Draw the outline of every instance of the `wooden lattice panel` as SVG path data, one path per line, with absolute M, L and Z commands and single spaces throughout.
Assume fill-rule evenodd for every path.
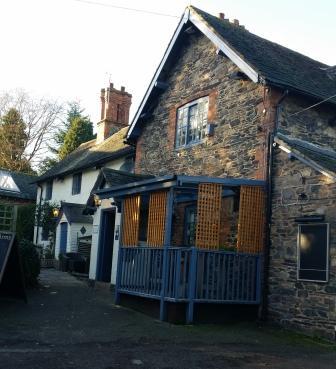
M 161 191 L 159 192 L 155 192 L 150 194 L 149 208 L 148 223 L 147 238 L 147 242 L 148 246 L 155 247 L 159 247 L 164 245 L 165 226 L 166 216 L 167 197 L 168 191 Z
M 123 213 L 122 232 L 122 246 L 137 246 L 138 243 L 139 229 L 140 201 L 140 195 L 129 197 L 124 199 Z
M 218 184 L 203 183 L 198 186 L 197 215 L 196 238 L 196 247 L 204 249 L 218 249 L 219 247 L 220 220 L 221 204 L 221 198 L 222 186 Z
M 239 220 L 238 227 L 237 248 L 239 252 L 254 253 L 254 254 L 259 253 L 263 250 L 264 242 L 265 218 L 265 193 L 262 187 L 242 186 L 240 192 Z

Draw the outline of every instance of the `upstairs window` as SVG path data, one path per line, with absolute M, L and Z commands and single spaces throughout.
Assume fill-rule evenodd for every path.
M 303 224 L 299 225 L 298 234 L 298 279 L 299 280 L 322 282 L 328 282 L 329 260 L 329 224 L 324 224 Z
M 46 184 L 46 189 L 45 200 L 51 200 L 52 197 L 53 183 L 52 181 L 48 181 Z
M 182 147 L 191 144 L 197 143 L 204 139 L 206 133 L 207 119 L 208 113 L 209 97 L 204 97 L 197 100 L 195 100 L 183 106 L 177 110 L 176 140 L 176 148 Z
M 72 195 L 75 195 L 80 193 L 81 191 L 82 173 L 78 173 L 73 175 L 72 190 Z

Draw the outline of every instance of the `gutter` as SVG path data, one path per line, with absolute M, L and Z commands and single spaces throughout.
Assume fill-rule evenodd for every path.
M 267 194 L 266 211 L 265 234 L 264 261 L 263 272 L 263 283 L 261 307 L 260 316 L 261 320 L 266 320 L 268 311 L 268 291 L 269 269 L 270 260 L 271 232 L 272 206 L 272 186 L 273 182 L 272 173 L 273 162 L 274 152 L 274 133 L 270 133 L 268 136 L 267 165 L 267 175 L 266 182 Z M 275 133 L 277 132 L 279 123 L 279 117 L 282 103 L 289 93 L 286 89 L 283 94 L 280 98 L 278 102 L 276 107 L 275 128 Z
M 38 214 L 39 214 L 37 221 L 37 226 L 35 242 L 36 246 L 38 243 L 39 232 L 40 224 L 40 211 L 41 207 L 42 199 L 43 188 L 40 183 L 37 183 L 37 185 L 40 189 L 39 205 L 39 210 Z

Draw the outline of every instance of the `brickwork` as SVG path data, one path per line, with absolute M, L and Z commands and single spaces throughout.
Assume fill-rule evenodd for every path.
M 127 126 L 129 122 L 129 112 L 131 104 L 132 95 L 125 91 L 125 87 L 121 87 L 121 90 L 117 90 L 111 82 L 109 87 L 101 90 L 101 121 L 97 125 L 97 143 L 101 143 L 107 138 L 120 129 Z
M 23 205 L 31 203 L 35 203 L 35 201 L 10 197 L 8 197 L 0 196 L 0 204 L 4 204 L 19 205 Z

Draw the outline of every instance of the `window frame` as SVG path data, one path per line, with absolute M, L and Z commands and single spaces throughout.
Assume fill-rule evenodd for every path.
M 15 211 L 15 206 L 10 204 L 0 204 L 0 209 L 3 208 L 2 212 L 5 214 L 0 218 L 0 231 L 9 232 L 11 232 L 15 230 L 15 220 L 16 216 Z M 10 224 L 6 224 L 7 220 L 9 220 Z
M 201 97 L 191 101 L 179 107 L 176 111 L 175 134 L 175 149 L 179 149 L 188 147 L 199 144 L 203 142 L 206 136 L 206 128 L 208 124 L 209 104 L 210 100 L 208 95 Z M 197 131 L 199 135 L 200 133 L 201 138 L 196 140 L 189 140 L 190 133 L 191 129 L 191 109 L 196 106 L 197 107 L 202 103 L 207 103 L 207 107 L 206 112 L 204 110 L 203 114 L 206 114 L 206 123 L 203 128 L 203 124 L 204 117 L 201 122 L 197 120 Z M 185 143 L 178 145 L 178 137 L 182 135 L 178 133 L 183 131 L 185 125 L 185 142 Z M 184 124 L 184 115 L 183 110 L 187 109 L 187 119 L 186 124 Z M 180 121 L 179 114 L 180 111 L 182 111 L 182 121 Z M 196 115 L 197 116 L 199 115 L 199 111 L 197 108 Z M 201 127 L 201 129 L 198 128 Z
M 72 181 L 72 195 L 77 195 L 81 193 L 82 181 L 82 172 L 77 173 L 73 174 Z
M 46 187 L 45 200 L 47 201 L 52 199 L 53 191 L 53 180 L 50 180 L 46 182 Z
M 301 223 L 303 224 L 298 224 L 297 243 L 297 280 L 299 281 L 306 282 L 323 283 L 327 283 L 329 282 L 330 262 L 330 223 Z M 302 270 L 300 267 L 300 258 L 300 248 L 301 230 L 302 226 L 323 226 L 321 225 L 326 226 L 326 233 L 327 231 L 326 238 L 326 271 L 325 269 L 326 275 L 326 279 L 324 280 L 320 280 L 310 279 L 300 278 L 300 270 Z

